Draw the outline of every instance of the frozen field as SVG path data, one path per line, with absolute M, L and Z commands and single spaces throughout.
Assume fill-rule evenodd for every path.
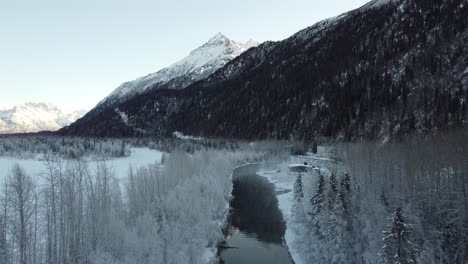
M 105 162 L 112 170 L 115 175 L 118 179 L 124 179 L 127 175 L 130 166 L 134 168 L 138 168 L 153 163 L 161 163 L 162 152 L 146 148 L 132 148 L 129 156 L 121 158 L 116 158 L 104 160 L 89 160 L 88 163 L 90 169 L 95 169 L 98 163 Z M 45 167 L 44 160 L 40 156 L 34 159 L 23 159 L 8 157 L 0 157 L 0 181 L 3 182 L 10 172 L 12 167 L 17 163 L 25 169 L 27 173 L 33 176 L 38 176 L 44 171 Z

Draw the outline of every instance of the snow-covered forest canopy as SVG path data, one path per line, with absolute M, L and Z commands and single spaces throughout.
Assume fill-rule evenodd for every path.
M 223 229 L 226 224 L 231 197 L 233 168 L 248 163 L 260 163 L 262 169 L 290 181 L 292 207 L 288 212 L 280 205 L 288 230 L 294 234 L 285 240 L 297 263 L 464 263 L 467 255 L 468 199 L 467 195 L 468 145 L 459 143 L 468 141 L 468 131 L 463 130 L 424 138 L 410 137 L 400 141 L 378 142 L 330 143 L 317 149 L 315 145 L 283 141 L 249 142 L 197 139 L 100 139 L 45 137 L 3 137 L 0 143 L 5 158 L 17 157 L 19 165 L 1 168 L 8 175 L 0 185 L 0 258 L 2 263 L 61 263 L 211 263 L 215 261 L 218 244 L 224 240 Z M 125 177 L 117 177 L 108 161 L 130 152 L 135 147 L 147 147 L 163 151 L 162 157 L 151 164 L 126 168 Z M 27 166 L 21 166 L 22 152 L 32 153 L 44 163 L 44 170 L 38 174 L 30 174 Z M 306 171 L 287 169 L 292 164 L 302 164 L 307 161 Z M 91 161 L 97 159 L 99 166 L 91 166 Z M 102 151 L 97 146 L 107 147 L 111 151 Z M 87 151 L 82 147 L 92 141 Z M 68 155 L 71 148 L 77 155 Z M 268 178 L 274 185 L 279 182 Z
M 50 135 L 39 136 L 35 135 L 0 135 L 0 156 L 27 158 L 48 155 L 59 155 L 65 158 L 70 159 L 89 157 L 104 158 L 123 157 L 129 154 L 128 150 L 132 147 L 142 147 L 169 152 L 177 147 L 185 150 L 191 152 L 205 148 L 216 149 L 239 149 L 242 144 L 246 144 L 234 140 L 214 139 L 207 140 L 203 139 L 182 138 L 175 136 L 171 138 L 162 139 L 148 138 L 113 138 L 91 137 L 66 137 Z
M 2 141 L 3 146 L 14 145 L 19 142 L 45 142 L 43 146 L 22 144 L 30 151 L 42 153 L 45 170 L 38 175 L 30 175 L 27 168 L 17 164 L 11 168 L 0 168 L 8 171 L 8 176 L 1 185 L 0 206 L 0 263 L 202 263 L 206 263 L 215 257 L 218 242 L 223 240 L 222 228 L 226 220 L 232 185 L 231 175 L 234 168 L 245 163 L 261 161 L 267 151 L 260 146 L 239 149 L 239 145 L 228 144 L 224 141 L 186 141 L 182 144 L 172 139 L 163 143 L 149 140 L 96 140 L 96 145 L 110 146 L 115 145 L 117 155 L 121 146 L 128 144 L 137 145 L 152 142 L 149 146 L 172 148 L 170 153 L 164 153 L 162 160 L 143 167 L 129 167 L 126 179 L 116 178 L 112 169 L 104 160 L 95 168 L 89 166 L 89 156 L 68 156 L 68 152 L 54 151 L 52 156 L 47 148 L 54 142 L 69 142 L 59 149 L 81 149 L 77 145 L 87 144 L 88 140 L 67 138 L 63 139 L 41 137 L 23 138 L 12 137 Z M 106 156 L 115 152 L 100 152 L 94 147 L 90 155 L 94 158 L 99 154 Z
M 465 263 L 467 258 L 468 224 L 468 199 L 467 195 L 468 155 L 468 134 L 466 130 L 423 138 L 411 137 L 399 142 L 390 142 L 383 144 L 378 142 L 350 143 L 335 145 L 335 151 L 338 162 L 327 164 L 328 170 L 318 170 L 296 178 L 301 184 L 296 184 L 292 220 L 297 230 L 302 230 L 292 246 L 296 245 L 304 263 Z

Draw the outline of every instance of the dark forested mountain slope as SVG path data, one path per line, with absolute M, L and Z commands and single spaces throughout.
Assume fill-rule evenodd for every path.
M 265 43 L 244 53 L 217 71 L 207 79 L 200 81 L 183 90 L 158 90 L 137 96 L 113 109 L 105 111 L 89 119 L 81 119 L 60 132 L 67 134 L 111 136 L 153 135 L 164 136 L 178 130 L 189 135 L 243 138 L 287 138 L 292 135 L 308 139 L 319 136 L 344 139 L 367 138 L 380 138 L 405 134 L 416 131 L 422 133 L 453 127 L 460 127 L 467 124 L 468 68 L 468 2 L 464 0 L 446 0 L 442 1 L 424 0 L 379 0 L 336 18 L 323 21 L 298 33 L 283 41 Z

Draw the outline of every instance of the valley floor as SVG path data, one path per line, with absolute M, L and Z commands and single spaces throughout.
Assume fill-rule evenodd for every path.
M 22 155 L 19 140 L 9 139 L 0 144 L 4 154 L 0 159 L 0 245 L 8 260 L 1 263 L 17 264 L 20 254 L 18 229 L 30 230 L 23 251 L 36 259 L 36 263 L 68 262 L 68 255 L 76 259 L 73 263 L 114 264 L 143 264 L 216 263 L 218 245 L 224 238 L 223 228 L 228 221 L 229 204 L 233 199 L 233 172 L 250 166 L 241 166 L 247 164 L 258 164 L 262 169 L 255 168 L 254 173 L 266 178 L 274 187 L 268 184 L 275 208 L 279 208 L 286 225 L 283 241 L 295 263 L 396 263 L 391 260 L 398 245 L 393 232 L 406 232 L 404 248 L 410 256 L 402 263 L 464 263 L 465 213 L 466 198 L 462 195 L 466 189 L 466 158 L 468 151 L 465 134 L 454 135 L 442 139 L 418 140 L 383 145 L 375 143 L 343 144 L 330 147 L 334 155 L 326 154 L 326 148 L 319 148 L 319 154 L 291 156 L 296 148 L 283 142 L 249 143 L 218 143 L 216 150 L 208 148 L 208 143 L 191 141 L 164 148 L 164 152 L 135 147 L 147 145 L 132 145 L 120 152 L 125 144 L 107 142 L 102 145 L 115 146 L 108 151 L 99 151 L 100 141 L 88 147 L 86 139 L 75 145 L 76 139 L 66 142 L 49 139 L 51 146 L 60 145 L 59 150 L 79 149 L 83 144 L 91 151 L 78 153 L 101 153 L 102 159 L 95 160 L 98 155 L 73 159 L 65 155 L 68 151 L 58 151 L 47 173 L 43 155 L 49 151 L 33 151 L 35 156 Z M 31 216 L 19 225 L 21 210 L 16 205 L 19 201 Z M 262 197 L 254 186 L 254 199 L 246 199 L 256 206 L 268 207 L 254 201 Z M 29 139 L 21 146 L 35 146 L 36 139 Z M 60 241 L 78 241 L 68 246 Z M 131 154 L 127 157 L 117 158 L 119 153 Z

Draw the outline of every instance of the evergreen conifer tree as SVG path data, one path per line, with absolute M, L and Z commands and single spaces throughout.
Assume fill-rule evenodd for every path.
M 338 210 L 341 217 L 342 223 L 346 226 L 343 228 L 347 231 L 351 231 L 352 227 L 351 203 L 351 194 L 350 179 L 349 174 L 345 174 L 341 180 L 340 181 L 340 190 L 338 195 L 339 199 L 338 206 L 339 206 Z
M 312 197 L 310 199 L 310 203 L 312 210 L 311 214 L 310 212 L 311 218 L 311 228 L 315 235 L 320 238 L 324 238 L 323 237 L 320 230 L 320 217 L 322 214 L 324 209 L 325 197 L 325 180 L 323 175 L 319 173 L 316 190 Z
M 411 264 L 416 263 L 415 256 L 417 251 L 414 244 L 409 239 L 412 229 L 410 225 L 406 224 L 402 213 L 402 209 L 398 207 L 392 217 L 392 223 L 388 226 L 388 230 L 384 232 L 383 244 L 381 256 L 380 263 L 389 264 Z
M 334 210 L 333 209 L 335 206 L 336 198 L 338 189 L 336 177 L 334 173 L 332 173 L 330 177 L 330 186 L 328 196 L 328 205 L 330 210 Z
M 301 202 L 304 197 L 303 188 L 302 178 L 302 174 L 299 172 L 296 178 L 296 180 L 294 186 L 294 197 L 295 201 L 300 202 Z

